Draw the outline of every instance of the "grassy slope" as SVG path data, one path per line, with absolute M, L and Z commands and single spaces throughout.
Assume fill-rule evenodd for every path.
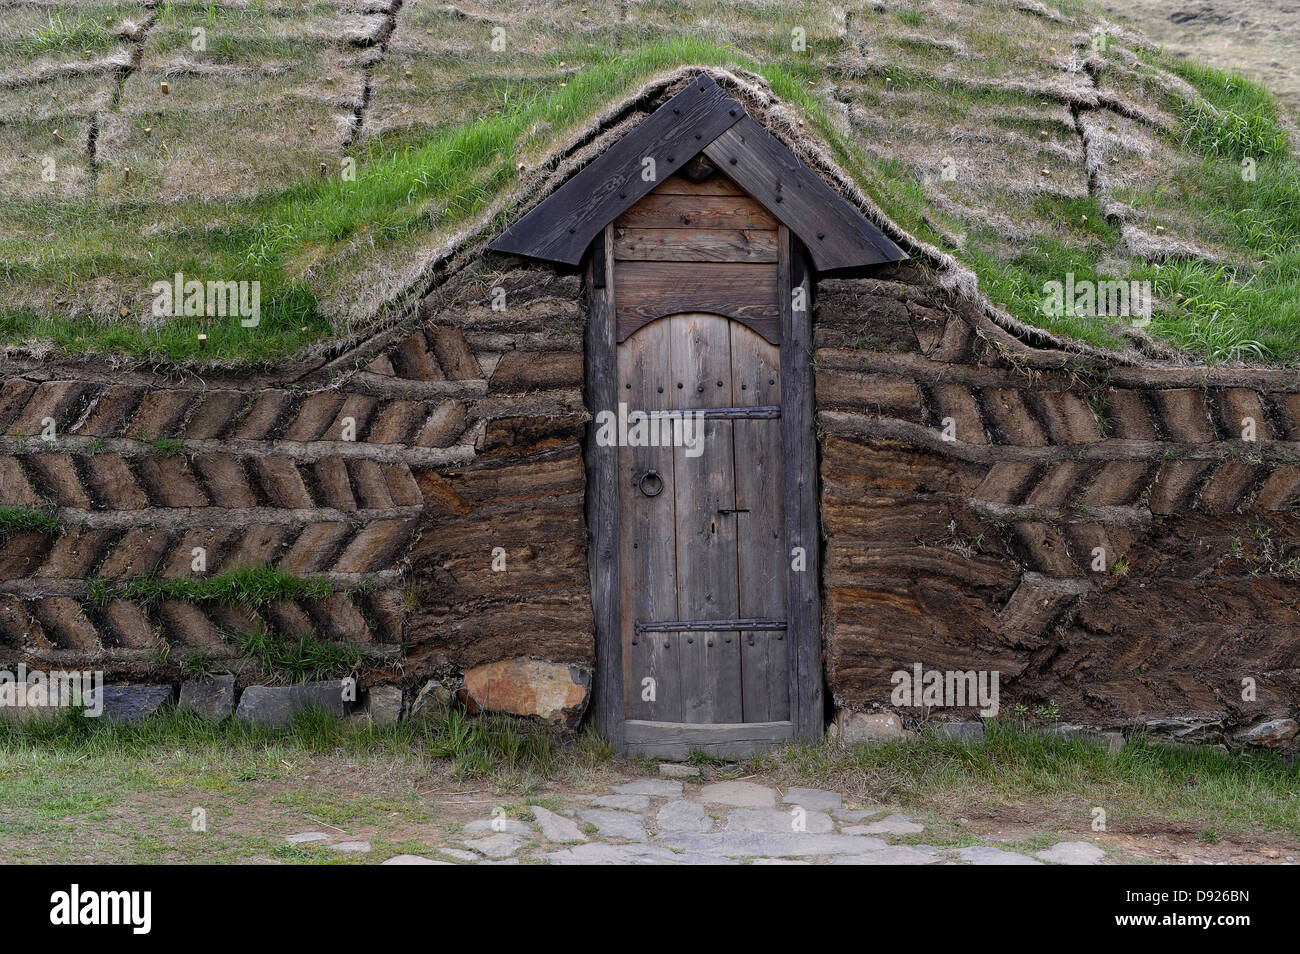
M 1195 104 L 1170 98 L 1167 104 L 1180 122 L 1173 140 L 1191 155 L 1162 182 L 1116 196 L 1134 207 L 1191 213 L 1218 244 L 1239 254 L 1246 264 L 1177 260 L 1150 264 L 1134 263 L 1123 277 L 1150 281 L 1158 304 L 1148 332 L 1208 361 L 1237 360 L 1293 362 L 1300 357 L 1300 166 L 1279 123 L 1274 100 L 1262 87 L 1238 75 L 1162 57 L 1150 60 L 1188 80 L 1205 99 Z M 1095 202 L 1043 203 L 1043 215 L 1056 223 L 1060 233 L 1039 237 L 1014 258 L 1001 261 L 991 249 L 993 236 L 978 236 L 964 257 L 978 270 L 984 291 L 1025 321 L 1104 346 L 1117 340 L 1096 322 L 1074 317 L 1048 318 L 1039 311 L 1042 284 L 1072 270 L 1077 278 L 1102 279 L 1097 267 L 1118 239 L 1118 230 L 1105 223 Z M 1243 179 L 1243 159 L 1254 160 L 1254 180 Z
M 781 97 L 808 118 L 839 160 L 898 223 L 927 241 L 943 246 L 941 230 L 966 234 L 965 246 L 949 249 L 976 268 L 986 292 L 1025 321 L 1104 346 L 1118 342 L 1114 330 L 1095 320 L 1043 316 L 1041 285 L 1071 269 L 1078 278 L 1114 274 L 1117 235 L 1089 201 L 1041 196 L 1025 209 L 1025 241 L 1009 251 L 1002 236 L 936 208 L 931 182 L 916 168 L 866 149 L 831 118 L 814 90 L 834 74 L 844 41 L 832 33 L 811 37 L 807 54 L 788 50 L 786 23 L 809 22 L 807 10 L 792 8 L 745 46 L 749 54 L 699 35 L 670 36 L 651 26 L 595 43 L 560 42 L 547 56 L 565 77 L 493 81 L 488 91 L 494 106 L 475 119 L 372 139 L 357 156 L 357 180 L 306 175 L 295 184 L 245 197 L 176 200 L 163 205 L 120 191 L 76 199 L 0 202 L 0 273 L 13 288 L 50 297 L 50 308 L 0 303 L 0 342 L 51 342 L 70 354 L 99 351 L 183 359 L 211 357 L 262 363 L 297 351 L 310 342 L 351 331 L 347 320 L 331 321 L 317 307 L 317 289 L 341 282 L 359 247 L 392 253 L 468 222 L 517 181 L 516 157 L 538 155 L 564 138 L 597 110 L 657 71 L 688 63 L 740 66 L 762 73 Z M 1211 361 L 1240 357 L 1291 362 L 1300 356 L 1300 165 L 1288 150 L 1269 95 L 1241 78 L 1161 60 L 1195 85 L 1216 111 L 1170 101 L 1179 119 L 1177 138 L 1189 161 L 1146 191 L 1124 197 L 1136 207 L 1175 204 L 1251 265 L 1235 267 L 1198 261 L 1151 265 L 1121 259 L 1117 277 L 1150 278 L 1159 298 L 1152 332 Z M 176 273 L 262 282 L 262 322 L 255 330 L 234 322 L 185 317 L 143 324 L 151 283 Z M 931 74 L 910 75 L 900 66 L 886 70 L 897 91 L 913 85 L 937 99 L 1024 108 L 1035 97 L 971 84 L 937 82 Z M 94 283 L 120 290 L 117 315 L 75 314 L 78 290 Z M 1024 55 L 992 32 L 965 35 L 968 44 L 984 43 L 990 62 Z M 897 13 L 895 27 L 908 31 L 931 20 L 920 8 Z M 1237 162 L 1246 154 L 1258 158 L 1257 181 L 1242 183 Z M 704 2 L 677 5 L 698 15 L 712 8 Z M 209 338 L 200 351 L 197 333 Z

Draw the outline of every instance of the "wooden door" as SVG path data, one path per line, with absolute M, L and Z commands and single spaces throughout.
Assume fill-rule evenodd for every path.
M 648 322 L 617 345 L 617 394 L 630 421 L 643 411 L 650 419 L 640 447 L 633 429 L 618 451 L 619 550 L 624 706 L 628 741 L 634 750 L 664 753 L 684 746 L 738 751 L 790 737 L 789 660 L 785 613 L 787 563 L 784 524 L 779 348 L 742 323 L 715 314 L 685 313 Z M 663 424 L 675 415 L 696 415 L 675 430 Z
M 589 320 L 586 333 L 587 401 L 594 414 L 615 409 L 663 414 L 702 411 L 706 416 L 699 455 L 669 444 L 602 446 L 593 427 L 587 435 L 588 511 L 597 653 L 595 723 L 620 752 L 678 758 L 697 748 L 719 756 L 742 756 L 792 738 L 818 739 L 823 731 L 815 439 L 812 403 L 810 289 L 802 247 L 763 205 L 707 162 L 661 183 L 607 226 L 588 257 Z

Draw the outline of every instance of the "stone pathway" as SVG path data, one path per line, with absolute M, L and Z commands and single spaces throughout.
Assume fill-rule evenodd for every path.
M 1032 853 L 1021 853 L 994 845 L 975 843 L 937 845 L 925 844 L 926 825 L 905 814 L 880 806 L 847 806 L 836 792 L 794 787 L 784 791 L 740 779 L 706 784 L 687 778 L 638 779 L 593 796 L 574 796 L 555 810 L 533 805 L 523 810 L 528 817 L 506 817 L 503 810 L 467 824 L 429 855 L 399 854 L 382 864 L 652 864 L 697 865 L 759 864 L 976 865 L 1096 865 L 1106 858 L 1105 848 L 1087 841 L 1063 841 Z M 286 834 L 287 842 L 347 853 L 370 852 L 369 841 L 338 841 L 323 832 L 305 831 Z

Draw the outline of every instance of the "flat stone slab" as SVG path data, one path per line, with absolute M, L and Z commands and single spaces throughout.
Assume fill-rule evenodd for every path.
M 378 685 L 370 688 L 366 694 L 365 712 L 374 725 L 394 725 L 400 720 L 403 702 L 403 693 L 400 687 L 392 685 Z
M 560 843 L 582 843 L 588 840 L 576 823 L 571 820 L 539 806 L 532 806 L 532 813 L 544 838 L 551 842 Z
M 448 865 L 451 863 L 417 855 L 409 854 L 403 854 L 394 856 L 381 863 L 383 865 Z
M 333 850 L 345 853 L 367 853 L 371 851 L 371 843 L 368 841 L 347 841 L 333 844 L 326 846 Z
M 989 846 L 970 846 L 960 850 L 959 857 L 964 861 L 976 866 L 999 865 L 1041 865 L 1042 862 L 1026 855 L 1016 853 Z
M 533 832 L 531 826 L 524 822 L 514 819 L 503 818 L 499 819 L 480 819 L 466 824 L 463 829 L 463 833 L 473 835 L 487 833 L 505 833 L 522 836 L 530 836 Z
M 283 687 L 250 686 L 243 691 L 235 714 L 237 719 L 268 728 L 288 728 L 297 714 L 310 707 L 325 709 L 340 718 L 346 714 L 349 704 L 344 700 L 345 680 L 328 680 Z
M 613 788 L 614 793 L 630 795 L 643 795 L 653 797 L 680 798 L 683 793 L 683 784 L 679 781 L 664 779 L 640 779 Z
M 328 840 L 330 836 L 321 832 L 303 832 L 286 835 L 285 840 L 292 844 L 300 844 L 316 842 Z
M 524 844 L 525 839 L 518 835 L 502 832 L 488 835 L 466 842 L 466 845 L 479 853 L 493 859 L 505 858 L 511 855 Z
M 941 854 L 937 849 L 927 846 L 889 845 L 882 850 L 855 855 L 843 855 L 832 858 L 830 863 L 838 865 L 928 865 L 940 860 Z
M 879 814 L 885 810 L 878 808 L 876 809 L 854 810 L 833 810 L 831 813 L 835 818 L 843 822 L 854 823 L 860 822 L 865 819 Z
M 661 833 L 670 832 L 707 832 L 713 829 L 713 819 L 701 804 L 687 800 L 676 800 L 668 802 L 661 807 L 656 818 L 658 829 Z
M 898 835 L 921 833 L 925 830 L 925 826 L 912 820 L 907 816 L 899 814 L 891 814 L 883 819 L 863 825 L 859 825 L 844 829 L 845 833 L 859 835 L 889 834 Z
M 727 781 L 704 786 L 699 795 L 699 799 L 704 802 L 739 807 L 762 808 L 775 808 L 777 802 L 775 789 L 745 781 Z
M 800 829 L 795 826 L 800 819 L 795 813 L 795 808 L 803 808 L 803 806 L 794 806 L 791 810 L 742 808 L 734 809 L 728 814 L 725 831 L 737 831 L 783 833 L 798 833 Z M 802 813 L 803 831 L 816 834 L 834 832 L 834 823 L 825 812 L 809 811 L 805 809 Z
M 0 719 L 22 722 L 33 720 L 52 720 L 66 707 L 75 706 L 83 710 L 97 711 L 102 715 L 102 700 L 94 704 L 88 693 L 83 699 L 81 686 L 71 687 L 56 680 L 51 682 L 43 681 L 0 683 Z M 88 690 L 93 691 L 93 687 L 83 685 Z
M 458 860 L 468 862 L 477 862 L 480 856 L 469 850 L 445 847 L 438 848 L 439 853 Z
M 985 727 L 983 722 L 968 721 L 964 722 L 951 722 L 943 723 L 938 726 L 939 734 L 948 739 L 957 741 L 978 742 L 983 741 L 985 734 Z
M 1035 853 L 1036 857 L 1042 860 L 1058 864 L 1069 865 L 1098 865 L 1105 856 L 1105 851 L 1092 843 L 1081 841 L 1070 841 L 1059 843 L 1047 849 Z
M 694 853 L 724 855 L 730 857 L 799 857 L 859 854 L 889 847 L 886 842 L 874 838 L 832 834 L 742 832 L 726 831 L 717 833 L 677 833 L 661 836 L 660 841 L 668 847 Z
M 616 845 L 594 842 L 546 854 L 541 857 L 556 865 L 729 865 L 738 864 L 736 860 L 716 855 L 680 854 L 658 846 L 646 844 L 630 844 Z
M 666 778 L 683 779 L 696 779 L 700 777 L 700 769 L 696 766 L 678 763 L 665 762 L 658 765 L 659 775 Z
M 591 804 L 596 807 L 639 812 L 648 810 L 651 798 L 647 795 L 621 794 L 615 794 L 597 797 L 591 800 Z
M 172 686 L 142 685 L 106 685 L 102 689 L 103 718 L 112 722 L 128 723 L 137 721 L 157 712 L 173 698 Z
M 809 866 L 812 863 L 804 860 L 789 858 L 774 858 L 760 857 L 752 860 L 751 864 L 764 866 L 783 865 Z
M 578 815 L 580 819 L 595 826 L 602 837 L 623 839 L 631 841 L 644 842 L 648 840 L 644 819 L 641 815 L 622 811 L 598 809 L 579 810 Z
M 784 804 L 799 805 L 810 811 L 827 811 L 842 808 L 842 797 L 838 793 L 808 788 L 792 787 L 787 790 L 782 800 Z
M 216 675 L 185 681 L 181 687 L 178 709 L 188 711 L 212 721 L 220 721 L 230 716 L 234 709 L 235 687 L 235 675 Z

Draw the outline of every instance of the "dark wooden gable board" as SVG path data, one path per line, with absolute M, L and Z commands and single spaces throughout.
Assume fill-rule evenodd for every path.
M 792 152 L 753 119 L 708 76 L 702 74 L 488 245 L 491 250 L 575 265 L 601 230 L 701 151 L 802 240 L 819 271 L 898 261 L 907 255 Z M 657 175 L 653 182 L 642 179 L 642 159 L 654 157 Z
M 898 261 L 906 257 L 903 251 L 817 175 L 788 148 L 747 115 L 707 146 L 703 152 L 722 170 L 761 203 L 804 242 L 818 271 Z
M 569 180 L 489 245 L 491 250 L 576 265 L 592 241 L 606 225 L 676 171 L 745 114 L 743 108 L 706 75 L 701 75 Z M 654 158 L 656 177 L 649 182 L 642 178 L 643 158 Z

